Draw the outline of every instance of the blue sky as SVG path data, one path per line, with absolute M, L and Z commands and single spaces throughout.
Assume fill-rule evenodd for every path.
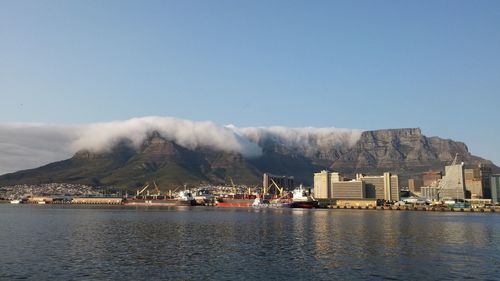
M 368 129 L 420 127 L 427 136 L 436 135 L 466 142 L 473 153 L 500 163 L 500 112 L 500 1 L 237 1 L 93 1 L 20 1 L 0 0 L 0 122 L 87 123 L 126 119 L 139 116 L 159 115 L 243 126 L 263 126 L 278 125 L 294 127 L 312 126 Z

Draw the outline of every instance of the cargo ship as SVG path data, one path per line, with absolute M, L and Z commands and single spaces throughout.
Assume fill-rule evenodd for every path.
M 167 207 L 172 206 L 195 206 L 196 202 L 195 200 L 188 191 L 181 191 L 179 197 L 175 198 L 170 197 L 161 195 L 153 196 L 141 196 L 127 197 L 123 199 L 123 205 L 134 206 L 163 206 Z
M 161 195 L 160 189 L 153 180 L 154 190 L 154 194 L 150 194 L 149 188 L 152 186 L 148 183 L 142 188 L 137 190 L 135 196 L 131 197 L 125 196 L 123 199 L 122 204 L 132 206 L 192 206 L 196 205 L 196 201 L 188 190 L 186 190 L 179 192 L 179 196 L 175 198 L 170 196 Z

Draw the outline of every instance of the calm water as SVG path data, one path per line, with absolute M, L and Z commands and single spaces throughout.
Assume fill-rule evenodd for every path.
M 92 280 L 101 279 L 139 280 L 150 279 L 191 280 L 207 279 L 228 280 L 287 280 L 408 279 L 412 280 L 463 279 L 500 280 L 500 214 L 437 213 L 359 210 L 271 210 L 196 208 L 150 208 L 16 205 L 0 204 L 0 280 L 23 279 Z

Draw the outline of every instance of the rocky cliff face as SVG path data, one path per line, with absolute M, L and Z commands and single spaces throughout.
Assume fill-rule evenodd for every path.
M 331 169 L 340 170 L 351 173 L 365 171 L 379 172 L 384 171 L 389 171 L 403 175 L 407 175 L 416 174 L 433 169 L 440 170 L 445 165 L 450 163 L 458 153 L 458 160 L 470 165 L 481 163 L 492 165 L 490 161 L 471 155 L 467 147 L 464 143 L 436 137 L 427 137 L 422 134 L 420 129 L 416 128 L 410 128 L 408 129 L 397 129 L 370 131 L 364 132 L 355 147 L 351 149 L 346 153 L 335 159 L 330 167 Z
M 153 132 L 138 149 L 133 149 L 125 139 L 110 151 L 99 153 L 88 151 L 80 151 L 71 159 L 54 163 L 35 169 L 8 174 L 0 177 L 0 186 L 19 183 L 69 182 L 97 185 L 111 185 L 132 188 L 153 180 L 170 189 L 186 183 L 194 184 L 207 183 L 223 184 L 230 175 L 237 183 L 260 184 L 262 173 L 269 172 L 274 174 L 295 176 L 297 183 L 311 184 L 314 172 L 326 169 L 337 171 L 351 176 L 356 173 L 377 174 L 387 171 L 399 174 L 402 179 L 429 170 L 441 170 L 458 154 L 459 160 L 471 165 L 482 163 L 493 165 L 490 161 L 471 155 L 465 143 L 434 137 L 425 137 L 418 128 L 364 131 L 354 147 L 345 142 L 330 145 L 323 143 L 319 146 L 312 147 L 300 146 L 292 146 L 275 139 L 262 139 L 258 144 L 262 147 L 263 155 L 257 158 L 246 159 L 241 154 L 203 149 L 190 150 L 165 139 L 160 134 Z

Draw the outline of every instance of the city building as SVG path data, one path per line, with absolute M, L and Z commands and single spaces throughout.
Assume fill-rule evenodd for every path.
M 419 193 L 421 192 L 422 182 L 420 179 L 410 178 L 408 180 L 408 188 L 409 190 L 412 194 Z
M 431 186 L 426 186 L 421 188 L 421 195 L 431 200 L 443 200 L 450 199 L 454 200 L 459 199 L 465 199 L 466 197 L 464 169 L 464 162 L 459 164 L 450 165 L 445 167 L 445 175 L 438 181 L 437 186 L 434 182 Z
M 441 180 L 442 176 L 442 172 L 432 171 L 428 172 L 426 172 L 422 174 L 422 179 L 423 181 L 422 186 L 429 187 L 437 187 L 440 180 Z
M 347 200 L 362 199 L 378 199 L 394 201 L 400 200 L 400 190 L 398 182 L 398 176 L 385 173 L 381 176 L 368 176 L 360 174 L 357 175 L 355 180 L 348 180 L 338 173 L 334 172 L 322 171 L 322 172 L 314 174 L 314 196 L 318 199 L 343 199 Z
M 491 198 L 491 183 L 490 179 L 492 171 L 488 165 L 480 164 L 476 167 L 471 169 L 465 169 L 464 173 L 465 181 L 465 186 L 467 191 L 472 199 Z
M 499 204 L 500 202 L 500 174 L 491 174 L 490 177 L 491 195 L 492 202 L 495 204 Z
M 446 199 L 465 199 L 465 191 L 464 168 L 464 163 L 454 165 L 446 166 L 445 169 L 445 177 L 442 178 L 439 184 L 439 200 Z
M 397 175 L 392 175 L 388 172 L 386 172 L 381 176 L 368 176 L 361 174 L 357 174 L 356 179 L 365 182 L 365 188 L 366 198 L 371 198 L 382 199 L 390 201 L 400 201 L 400 193 L 399 180 Z
M 325 170 L 322 171 L 314 174 L 314 179 L 313 177 L 314 185 L 313 183 L 314 191 L 314 197 L 316 198 L 329 199 L 331 198 L 330 187 L 330 174 L 332 174 Z
M 365 193 L 365 185 L 363 181 L 359 181 L 355 180 L 356 181 L 333 181 L 331 184 L 331 198 L 352 199 L 359 199 L 366 198 Z

